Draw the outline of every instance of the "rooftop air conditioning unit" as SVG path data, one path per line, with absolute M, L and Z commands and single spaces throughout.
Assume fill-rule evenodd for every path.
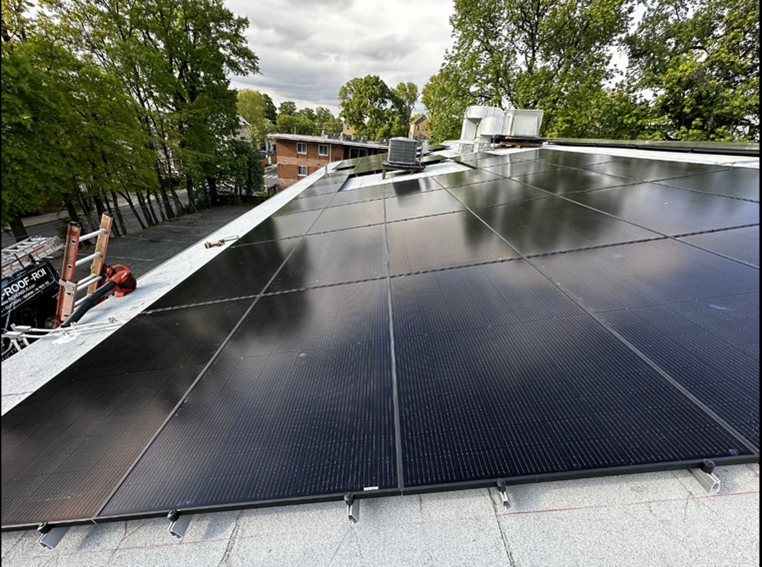
M 415 140 L 401 137 L 395 137 L 390 140 L 389 145 L 388 162 L 394 164 L 417 165 L 417 143 Z

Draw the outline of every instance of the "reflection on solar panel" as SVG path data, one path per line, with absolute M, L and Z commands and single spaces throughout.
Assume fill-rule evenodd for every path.
M 355 176 L 358 176 L 381 172 L 382 170 L 382 162 L 387 159 L 387 153 L 383 153 L 375 155 L 362 157 L 355 166 L 351 173 Z
M 2 527 L 120 517 L 127 514 L 161 515 L 174 508 L 188 511 L 340 498 L 347 492 L 370 496 L 515 482 L 695 466 L 706 457 L 722 464 L 759 461 L 759 180 L 750 170 L 542 149 L 497 156 L 485 153 L 461 157 L 469 171 L 341 191 L 351 170 L 326 175 L 158 300 L 151 307 L 2 418 Z

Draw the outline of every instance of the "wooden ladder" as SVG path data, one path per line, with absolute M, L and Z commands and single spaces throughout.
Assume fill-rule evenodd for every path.
M 55 321 L 55 327 L 59 327 L 72 313 L 77 306 L 104 283 L 104 272 L 105 258 L 112 225 L 112 217 L 104 213 L 101 218 L 99 230 L 83 235 L 81 233 L 81 226 L 75 222 L 69 222 L 64 250 L 63 265 L 59 281 L 60 285 Z M 96 238 L 95 252 L 78 260 L 77 257 L 80 241 Z M 76 268 L 91 261 L 92 262 L 89 276 L 78 282 L 73 280 Z M 87 285 L 87 295 L 79 300 L 77 300 L 78 289 Z

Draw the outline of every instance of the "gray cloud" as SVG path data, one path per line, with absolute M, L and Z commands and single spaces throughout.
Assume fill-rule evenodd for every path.
M 421 0 L 414 4 L 401 0 L 388 0 L 381 5 L 375 2 L 348 0 L 285 0 L 280 2 L 251 4 L 243 0 L 231 0 L 226 4 L 234 13 L 249 17 L 250 24 L 247 36 L 250 46 L 260 58 L 261 74 L 245 77 L 230 77 L 234 88 L 258 89 L 269 94 L 277 104 L 285 100 L 294 100 L 298 106 L 326 106 L 338 113 L 338 89 L 351 78 L 377 74 L 392 87 L 402 81 L 412 81 L 422 89 L 430 76 L 436 73 L 451 42 L 449 20 L 453 4 L 439 0 Z

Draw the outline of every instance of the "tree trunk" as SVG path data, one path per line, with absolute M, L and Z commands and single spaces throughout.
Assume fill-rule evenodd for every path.
M 159 224 L 160 222 L 159 218 L 156 213 L 154 209 L 153 204 L 151 200 L 151 189 L 146 188 L 146 202 L 149 209 L 153 218 L 154 224 Z
M 128 203 L 131 209 L 133 214 L 137 220 L 143 230 L 146 228 L 146 224 L 143 221 L 138 213 L 137 209 L 136 209 L 132 200 L 128 192 L 120 193 L 125 199 Z
M 71 200 L 71 197 L 67 195 L 64 198 L 64 203 L 68 213 L 70 221 L 79 223 L 80 221 L 78 213 Z
M 10 222 L 11 231 L 14 236 L 16 243 L 30 237 L 21 219 L 17 218 Z
M 195 205 L 195 201 L 193 183 L 191 176 L 186 174 L 186 189 L 188 197 L 189 203 L 188 208 L 188 212 L 193 211 L 198 212 L 198 211 Z
M 159 202 L 159 198 L 155 189 L 148 191 L 149 195 L 152 191 L 153 193 L 154 199 L 156 202 L 160 217 L 161 217 L 161 222 L 165 222 L 168 220 L 166 216 L 164 211 L 162 209 L 161 203 Z M 150 198 L 149 200 L 149 205 L 150 203 Z
M 207 175 L 206 177 L 210 192 L 210 196 L 211 206 L 213 207 L 217 205 L 218 199 L 216 183 L 216 179 L 212 176 Z
M 174 187 L 174 183 L 170 183 L 170 190 L 175 204 L 175 208 L 177 211 L 177 216 L 181 216 L 187 212 L 180 199 Z
M 127 234 L 127 230 L 122 213 L 119 207 L 117 193 L 112 189 L 111 192 L 113 202 L 113 206 L 117 221 L 120 226 L 122 234 L 125 235 Z
M 106 212 L 114 219 L 114 214 L 112 210 L 109 202 L 107 198 L 104 198 L 105 202 Z M 117 237 L 121 236 L 121 234 L 117 223 L 112 223 L 112 233 Z
M 164 210 L 166 214 L 167 219 L 174 219 L 175 215 L 171 207 L 168 195 L 164 184 L 161 184 L 159 188 L 159 192 L 161 196 L 162 200 L 162 204 L 164 205 Z
M 136 190 L 136 195 L 138 199 L 139 204 L 142 210 L 148 226 L 151 226 L 155 224 L 154 220 L 147 206 L 145 198 L 140 190 Z

